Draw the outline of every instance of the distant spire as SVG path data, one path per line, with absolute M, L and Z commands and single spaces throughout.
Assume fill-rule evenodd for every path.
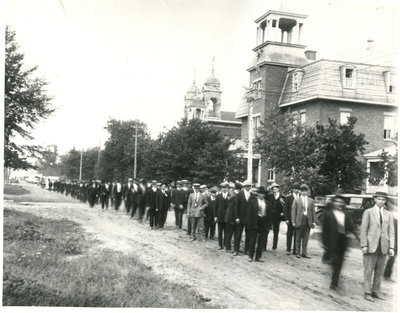
M 212 63 L 212 75 L 214 75 L 214 71 L 215 61 L 215 56 L 213 56 Z
M 196 70 L 194 66 L 193 73 L 193 85 L 195 85 L 195 81 L 196 77 L 195 78 L 196 72 Z

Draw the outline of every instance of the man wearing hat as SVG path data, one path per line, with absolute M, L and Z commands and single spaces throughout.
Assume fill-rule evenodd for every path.
M 205 212 L 204 222 L 205 224 L 205 238 L 214 239 L 216 225 L 214 219 L 214 215 L 216 202 L 216 198 L 217 188 L 213 187 L 209 189 L 209 194 L 207 197 L 208 206 L 206 207 Z
M 98 185 L 96 182 L 96 180 L 92 179 L 92 181 L 89 186 L 88 188 L 89 202 L 90 207 L 93 207 L 95 204 L 96 199 L 98 196 Z
M 284 196 L 280 194 L 280 185 L 274 182 L 271 186 L 272 193 L 267 196 L 267 201 L 271 204 L 270 209 L 271 207 L 271 213 L 270 218 L 272 226 L 273 234 L 273 244 L 272 249 L 274 253 L 277 248 L 279 235 L 280 224 L 284 217 L 284 213 L 283 213 L 285 205 L 286 200 Z M 267 244 L 269 231 L 267 231 L 267 235 L 265 249 Z
M 137 199 L 138 204 L 138 208 L 139 214 L 138 218 L 139 222 L 142 222 L 145 211 L 146 205 L 146 198 L 147 184 L 145 179 L 140 179 L 139 182 L 139 186 L 138 201 Z
M 217 195 L 216 199 L 216 203 L 214 215 L 214 220 L 217 224 L 218 228 L 218 242 L 219 246 L 218 250 L 222 250 L 224 248 L 225 230 L 226 225 L 225 220 L 225 216 L 228 204 L 229 193 L 228 192 L 229 185 L 227 182 L 223 182 L 220 186 L 221 186 L 221 193 Z
M 351 232 L 358 238 L 358 236 L 355 231 L 354 225 L 351 216 L 344 211 L 346 203 L 345 198 L 339 194 L 333 197 L 332 201 L 328 203 L 323 215 L 322 228 L 322 240 L 326 254 L 332 269 L 330 288 L 331 289 L 338 291 L 338 286 L 340 273 L 342 266 L 347 245 L 347 241 L 346 233 Z
M 387 197 L 387 193 L 378 191 L 374 195 L 374 199 L 375 205 L 364 212 L 360 229 L 360 245 L 363 253 L 364 267 L 364 287 L 365 299 L 368 301 L 374 301 L 374 298 L 386 300 L 380 290 L 381 286 L 381 281 L 383 274 L 387 254 L 393 257 L 394 253 L 395 234 L 393 217 L 391 213 L 385 209 L 385 205 Z
M 228 203 L 227 208 L 225 214 L 225 247 L 227 252 L 232 252 L 232 247 L 231 243 L 232 241 L 232 237 L 234 238 L 235 237 L 236 225 L 234 214 L 237 204 L 237 196 L 240 191 L 241 191 L 242 185 L 238 182 L 234 183 L 232 183 L 233 185 L 233 190 L 230 190 L 228 199 Z
M 184 191 L 185 195 L 185 199 L 184 208 L 187 215 L 187 233 L 190 237 L 191 233 L 191 225 L 187 210 L 188 199 L 191 193 L 193 193 L 194 190 L 190 187 L 189 186 L 190 184 L 188 180 L 182 180 L 182 190 Z
M 184 210 L 185 198 L 185 193 L 183 189 L 182 188 L 182 182 L 178 180 L 176 183 L 176 188 L 172 193 L 172 197 L 171 201 L 174 207 L 175 215 L 175 223 L 176 227 L 181 229 L 182 227 L 183 214 Z
M 255 261 L 264 262 L 261 258 L 262 256 L 262 251 L 265 244 L 264 242 L 268 225 L 268 203 L 265 199 L 266 190 L 262 185 L 255 190 L 257 197 L 251 197 L 249 200 L 250 203 L 248 207 L 248 211 L 246 215 L 246 219 L 245 226 L 250 238 L 249 243 L 249 257 L 248 261 L 252 263 L 255 253 Z
M 157 187 L 157 181 L 153 180 L 151 184 L 151 188 L 148 189 L 146 193 L 146 209 L 149 215 L 150 219 L 150 227 L 151 229 L 155 229 L 158 225 L 156 225 L 156 221 L 158 224 L 158 217 L 159 213 L 156 209 L 156 196 L 158 188 Z
M 287 255 L 290 255 L 291 251 L 292 251 L 294 255 L 296 255 L 296 251 L 295 247 L 296 235 L 295 229 L 293 226 L 293 221 L 291 213 L 294 200 L 298 198 L 300 196 L 299 194 L 299 190 L 300 186 L 298 183 L 294 183 L 292 186 L 291 194 L 290 195 L 286 197 L 286 201 L 284 209 L 284 218 L 286 222 L 287 226 L 287 238 L 286 242 L 287 246 Z M 292 240 L 293 242 L 293 251 L 292 248 Z
M 308 196 L 309 187 L 305 184 L 300 185 L 300 190 L 301 196 L 295 199 L 293 203 L 291 216 L 293 220 L 293 226 L 296 230 L 296 258 L 310 258 L 307 253 L 308 239 L 309 239 L 310 229 L 315 227 L 316 220 L 315 213 L 315 207 L 314 200 Z
M 190 194 L 187 207 L 188 215 L 191 225 L 192 236 L 192 240 L 196 240 L 196 233 L 199 233 L 198 239 L 202 242 L 204 230 L 204 211 L 208 204 L 207 200 L 205 195 L 200 192 L 200 183 L 193 183 L 194 192 Z
M 165 223 L 167 218 L 168 210 L 170 206 L 170 196 L 167 190 L 167 188 L 166 183 L 162 183 L 160 188 L 157 190 L 156 195 L 156 210 L 158 218 L 155 222 L 156 227 L 163 229 Z
M 253 196 L 250 191 L 252 183 L 248 180 L 242 183 L 243 189 L 239 193 L 237 197 L 237 201 L 236 206 L 234 210 L 234 217 L 236 225 L 236 228 L 234 242 L 234 254 L 236 257 L 239 253 L 240 248 L 240 244 L 242 237 L 243 229 L 245 229 L 246 215 L 249 209 L 250 201 Z M 245 244 L 244 251 L 248 254 L 250 236 L 246 231 Z
M 133 179 L 131 178 L 129 178 L 127 184 L 126 183 L 123 187 L 123 198 L 125 203 L 125 207 L 127 214 L 129 214 L 135 204 L 135 190 L 133 186 Z
M 113 187 L 113 191 L 112 193 L 114 197 L 115 210 L 119 210 L 120 204 L 121 206 L 122 198 L 122 185 L 117 178 Z

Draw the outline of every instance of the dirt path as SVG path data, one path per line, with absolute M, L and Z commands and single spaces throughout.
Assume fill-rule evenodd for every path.
M 53 218 L 66 218 L 82 224 L 85 229 L 101 241 L 100 247 L 107 248 L 132 254 L 167 279 L 190 287 L 221 308 L 283 310 L 335 310 L 366 311 L 395 311 L 397 307 L 396 284 L 384 281 L 382 288 L 389 298 L 385 301 L 367 302 L 363 298 L 362 274 L 363 268 L 361 252 L 357 249 L 351 249 L 346 257 L 345 265 L 342 271 L 342 283 L 345 293 L 341 296 L 329 290 L 329 267 L 321 263 L 322 250 L 316 240 L 310 240 L 309 247 L 310 260 L 296 258 L 285 254 L 285 235 L 286 227 L 282 224 L 277 256 L 269 252 L 263 257 L 265 263 L 248 263 L 246 256 L 235 256 L 222 250 L 217 251 L 217 241 L 192 242 L 184 230 L 175 230 L 173 212 L 169 212 L 165 230 L 150 230 L 148 225 L 130 219 L 123 210 L 117 211 L 112 210 L 102 211 L 99 206 L 92 208 L 68 197 L 43 190 L 39 187 L 28 185 L 24 187 L 31 191 L 30 195 L 14 196 L 15 202 L 5 201 L 5 207 L 32 213 L 41 216 Z

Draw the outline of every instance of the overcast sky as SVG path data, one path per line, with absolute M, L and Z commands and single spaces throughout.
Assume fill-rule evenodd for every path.
M 184 95 L 192 83 L 194 67 L 196 82 L 200 88 L 211 72 L 212 59 L 215 55 L 215 75 L 221 80 L 222 96 L 222 110 L 235 112 L 243 92 L 243 85 L 249 84 L 246 69 L 251 60 L 256 37 L 256 25 L 253 21 L 271 9 L 280 9 L 308 15 L 305 25 L 304 43 L 310 48 L 318 51 L 318 58 L 358 48 L 365 48 L 367 39 L 374 39 L 376 49 L 391 51 L 397 49 L 398 12 L 397 1 L 276 0 L 71 0 L 6 0 L 5 21 L 17 33 L 16 38 L 28 66 L 39 65 L 38 74 L 49 82 L 48 93 L 54 97 L 53 103 L 58 109 L 53 115 L 37 127 L 34 133 L 38 144 L 57 144 L 61 153 L 73 148 L 90 148 L 108 139 L 104 128 L 109 117 L 126 120 L 138 118 L 146 123 L 153 137 L 166 128 L 170 128 L 183 117 Z

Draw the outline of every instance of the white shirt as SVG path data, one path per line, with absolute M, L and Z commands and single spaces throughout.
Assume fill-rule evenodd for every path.
M 258 204 L 259 208 L 258 215 L 261 216 L 265 216 L 266 214 L 266 205 L 265 200 L 258 199 Z
M 244 190 L 244 193 L 246 201 L 248 201 L 248 200 L 250 196 L 250 192 L 246 190 Z
M 307 200 L 307 196 L 301 196 L 301 199 L 303 204 L 304 210 L 303 214 L 306 215 L 307 215 L 307 203 L 308 205 Z
M 227 192 L 223 192 L 222 195 L 225 200 L 227 197 Z
M 337 209 L 334 209 L 333 212 L 336 219 L 337 223 L 343 226 L 344 228 L 345 224 L 345 216 L 344 212 Z
M 119 183 L 117 183 L 117 192 L 120 192 L 121 190 L 121 184 Z
M 376 210 L 376 213 L 379 219 L 380 222 L 380 213 L 382 217 L 382 224 L 383 222 L 383 207 L 380 208 L 376 205 L 374 205 L 374 209 Z
M 280 194 L 278 191 L 276 194 L 274 194 L 275 201 L 276 200 L 279 198 Z

